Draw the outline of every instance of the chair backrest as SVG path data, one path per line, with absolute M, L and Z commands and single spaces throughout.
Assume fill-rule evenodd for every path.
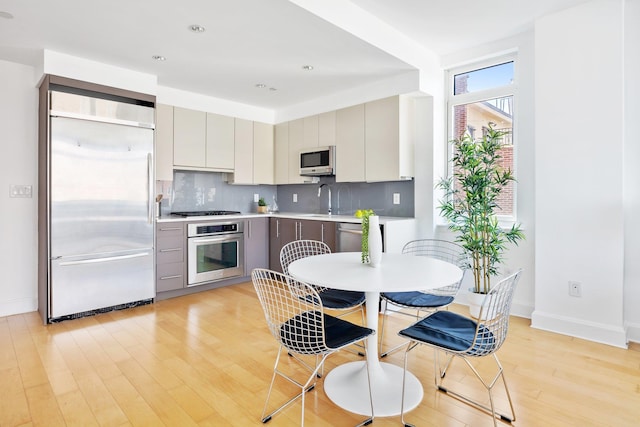
M 331 351 L 326 347 L 324 331 L 324 311 L 322 303 L 315 289 L 306 283 L 297 281 L 289 276 L 267 269 L 253 269 L 252 274 L 252 281 L 263 309 L 270 332 L 279 343 L 292 352 L 300 354 L 319 354 Z
M 328 245 L 323 242 L 314 240 L 295 240 L 283 246 L 280 252 L 280 261 L 283 272 L 288 275 L 288 268 L 291 263 L 299 259 L 311 256 L 331 253 L 331 250 Z
M 480 311 L 474 344 L 471 348 L 468 353 L 473 356 L 482 356 L 493 353 L 499 349 L 506 339 L 509 323 L 509 316 L 515 288 L 523 270 L 519 270 L 515 273 L 506 277 L 492 287 L 489 293 L 485 296 L 483 304 Z
M 468 257 L 463 247 L 453 242 L 444 240 L 432 239 L 421 239 L 411 241 L 405 244 L 402 250 L 402 254 L 409 254 L 419 256 L 425 256 L 434 258 L 454 264 L 465 270 L 468 265 Z
M 450 285 L 434 289 L 430 289 L 424 292 L 432 294 L 446 296 L 451 296 L 455 297 L 460 287 L 467 269 L 469 268 L 469 258 L 464 248 L 456 243 L 450 241 L 435 239 L 419 239 L 410 241 L 403 246 L 402 253 L 417 256 L 425 256 L 441 260 L 455 265 L 463 270 L 463 275 L 460 280 Z

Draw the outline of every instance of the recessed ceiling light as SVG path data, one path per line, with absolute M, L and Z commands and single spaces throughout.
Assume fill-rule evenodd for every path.
M 314 69 L 315 68 L 311 65 L 304 65 L 303 64 L 302 69 L 306 71 L 310 71 Z
M 167 58 L 161 55 L 153 55 L 152 58 L 153 59 L 157 61 L 165 61 L 166 59 Z
M 13 15 L 11 13 L 4 11 L 0 11 L 0 17 L 2 18 L 9 19 L 13 19 Z
M 203 26 L 196 24 L 189 26 L 190 31 L 197 33 L 201 33 L 205 31 L 206 30 Z
M 266 85 L 262 83 L 259 83 L 254 86 L 257 88 L 266 88 Z

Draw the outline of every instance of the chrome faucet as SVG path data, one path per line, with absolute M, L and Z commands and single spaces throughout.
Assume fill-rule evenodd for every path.
M 326 184 L 321 184 L 318 189 L 318 197 L 322 196 L 321 195 L 322 188 L 326 186 L 328 191 L 328 212 L 327 210 L 328 215 L 331 215 L 332 213 L 331 202 L 331 188 L 325 183 Z

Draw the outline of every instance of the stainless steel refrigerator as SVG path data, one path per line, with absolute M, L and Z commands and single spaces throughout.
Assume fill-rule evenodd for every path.
M 51 90 L 49 100 L 48 197 L 49 245 L 48 316 L 50 321 L 72 318 L 152 300 L 155 296 L 154 273 L 154 205 L 152 190 L 153 179 L 154 107 L 122 99 L 110 99 Z

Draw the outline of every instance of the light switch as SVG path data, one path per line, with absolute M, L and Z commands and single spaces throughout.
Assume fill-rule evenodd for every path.
M 10 197 L 13 198 L 31 198 L 32 196 L 32 186 L 30 185 L 11 185 L 10 188 Z
M 393 204 L 397 205 L 400 204 L 400 193 L 393 193 Z
M 254 196 L 254 201 L 256 204 L 259 200 L 259 194 L 255 193 Z
M 297 203 L 297 195 L 295 192 L 293 195 L 293 203 Z

